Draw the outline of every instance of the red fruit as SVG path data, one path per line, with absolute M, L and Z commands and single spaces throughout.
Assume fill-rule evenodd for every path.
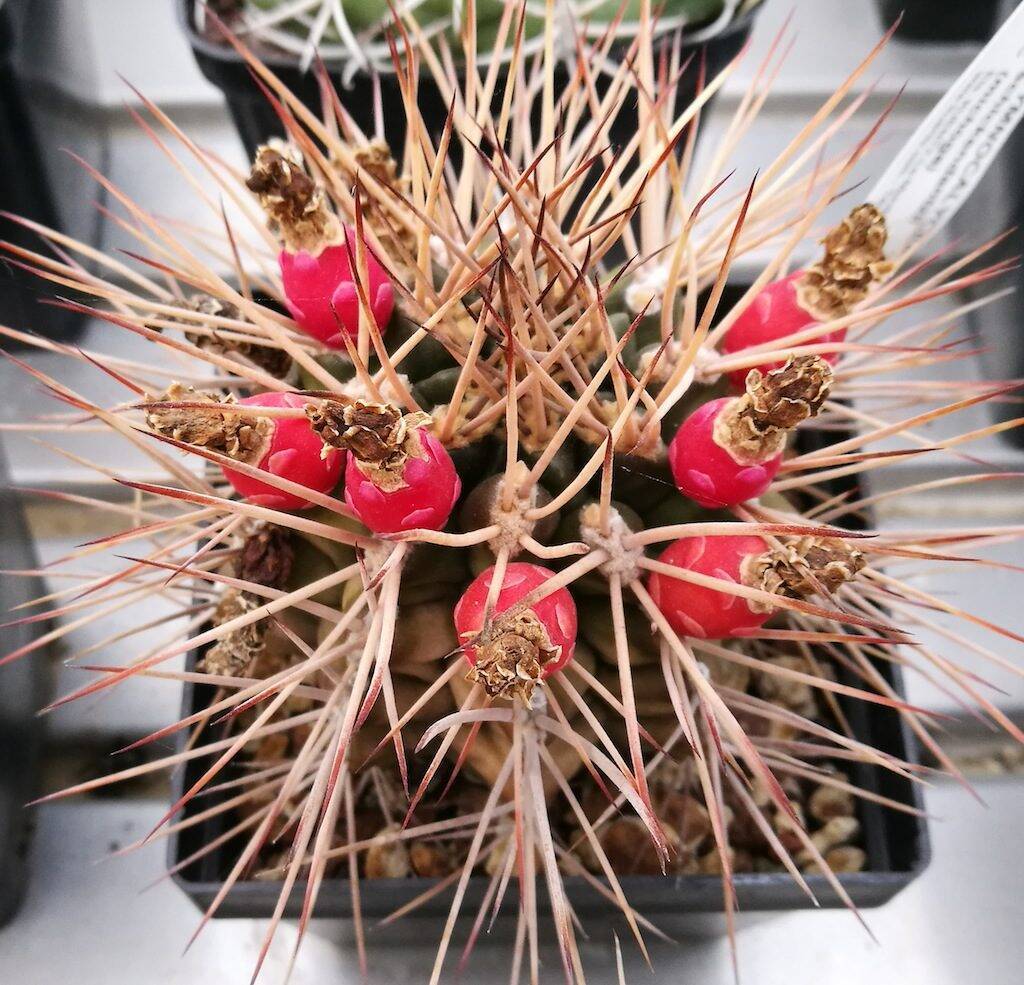
M 321 457 L 323 443 L 305 418 L 273 418 L 268 448 L 258 463 L 260 469 L 322 493 L 328 493 L 338 484 L 346 452 L 336 449 L 329 450 L 325 457 Z M 280 490 L 265 482 L 226 467 L 222 471 L 235 490 L 250 503 L 280 510 L 295 510 L 307 507 L 311 503 L 298 496 Z M 268 392 L 243 398 L 239 403 L 250 406 L 303 408 L 308 401 L 295 393 Z
M 798 281 L 806 271 L 797 271 L 786 278 L 768 283 L 732 325 L 722 342 L 721 348 L 724 354 L 734 354 L 746 349 L 785 338 L 820 321 L 799 303 L 797 296 Z M 801 344 L 841 342 L 846 338 L 846 329 L 842 328 Z M 727 374 L 735 388 L 742 390 L 750 367 Z M 762 373 L 783 366 L 784 359 L 757 365 Z M 833 366 L 839 357 L 837 353 L 826 353 L 822 357 Z
M 564 667 L 572 657 L 577 635 L 577 613 L 573 598 L 565 588 L 558 588 L 524 611 L 532 614 L 546 633 L 550 657 L 541 664 L 540 678 L 545 678 Z M 495 570 L 493 566 L 479 574 L 466 590 L 454 609 L 455 628 L 460 642 L 472 638 L 483 628 L 485 608 Z M 541 566 L 522 562 L 508 563 L 491 619 L 514 606 L 536 588 L 555 576 L 554 572 Z M 478 653 L 477 647 L 465 646 L 462 650 L 470 664 L 477 667 Z
M 355 339 L 358 334 L 360 306 L 352 269 L 356 264 L 356 234 L 354 229 L 347 228 L 347 242 L 328 246 L 315 256 L 303 249 L 295 253 L 284 250 L 279 253 L 279 261 L 287 307 L 301 329 L 330 347 L 338 349 L 346 348 L 342 332 Z M 391 316 L 394 305 L 394 290 L 386 272 L 367 248 L 366 252 L 367 296 L 378 327 L 383 331 Z
M 701 586 L 653 571 L 648 578 L 648 592 L 673 628 L 682 635 L 701 638 L 722 638 L 747 635 L 761 626 L 767 619 L 769 612 L 754 612 L 744 598 L 711 588 Z M 769 551 L 768 545 L 761 537 L 750 535 L 681 538 L 669 545 L 659 559 L 663 563 L 700 574 L 743 584 L 743 564 L 750 557 L 756 557 Z
M 412 450 L 397 469 L 383 470 L 373 463 L 361 462 L 354 453 L 349 456 L 346 467 L 345 500 L 363 524 L 376 533 L 392 533 L 420 528 L 438 530 L 444 527 L 461 492 L 461 482 L 448 452 L 434 435 L 422 426 L 415 428 L 416 441 Z
M 668 449 L 668 458 L 677 487 L 685 495 L 705 508 L 722 508 L 738 504 L 761 495 L 768 487 L 779 470 L 782 457 L 781 452 L 763 461 L 743 464 L 714 439 L 715 421 L 721 412 L 736 399 L 727 397 L 708 402 L 692 413 L 679 428 Z

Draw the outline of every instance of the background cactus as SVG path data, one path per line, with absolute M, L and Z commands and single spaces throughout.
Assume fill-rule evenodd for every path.
M 140 240 L 137 268 L 41 227 L 55 254 L 7 248 L 42 277 L 95 300 L 95 315 L 148 341 L 151 358 L 132 361 L 62 346 L 7 327 L 0 332 L 107 372 L 120 395 L 104 407 L 26 363 L 24 368 L 69 410 L 38 423 L 42 431 L 89 421 L 147 455 L 159 480 L 121 477 L 115 452 L 93 468 L 136 493 L 125 530 L 68 558 L 72 587 L 49 597 L 52 617 L 96 620 L 156 595 L 176 600 L 165 642 L 124 667 L 94 667 L 94 678 L 53 706 L 146 676 L 212 684 L 210 704 L 142 741 L 188 735 L 186 746 L 140 770 L 198 762 L 198 772 L 160 824 L 165 834 L 192 823 L 176 815 L 204 791 L 232 792 L 206 808 L 240 838 L 223 890 L 255 873 L 282 883 L 267 947 L 294 886 L 304 886 L 303 932 L 325 876 L 431 875 L 449 878 L 456 890 L 431 980 L 440 981 L 468 879 L 479 873 L 497 903 L 514 877 L 524 901 L 512 960 L 536 977 L 537 881 L 545 883 L 568 979 L 584 979 L 562 872 L 584 875 L 620 908 L 642 948 L 643 932 L 617 877 L 630 871 L 717 872 L 731 918 L 733 873 L 747 866 L 819 871 L 849 901 L 835 874 L 862 866 L 853 797 L 914 811 L 849 783 L 847 768 L 870 767 L 916 780 L 919 770 L 851 734 L 838 698 L 890 707 L 950 769 L 921 712 L 904 704 L 882 671 L 892 660 L 937 677 L 1014 737 L 1022 736 L 981 690 L 985 664 L 1006 662 L 979 646 L 950 659 L 926 646 L 900 647 L 936 610 L 977 621 L 905 577 L 906 562 L 984 566 L 974 547 L 1022 533 L 985 524 L 953 530 L 866 530 L 869 495 L 831 483 L 892 462 L 886 439 L 908 455 L 941 454 L 992 429 L 932 444 L 918 434 L 922 425 L 1009 390 L 941 380 L 905 393 L 887 376 L 907 364 L 939 367 L 952 359 L 950 317 L 891 329 L 890 311 L 996 277 L 1006 266 L 934 256 L 916 270 L 879 268 L 852 309 L 730 351 L 723 343 L 740 317 L 785 274 L 799 240 L 825 235 L 820 220 L 879 127 L 842 153 L 828 150 L 852 89 L 877 49 L 750 186 L 721 187 L 730 147 L 749 127 L 786 40 L 780 38 L 738 109 L 712 171 L 695 170 L 687 142 L 698 107 L 674 113 L 677 52 L 656 72 L 651 21 L 640 16 L 636 64 L 614 66 L 603 117 L 582 58 L 568 87 L 554 90 L 555 59 L 539 55 L 540 87 L 506 78 L 510 112 L 494 120 L 482 109 L 499 75 L 434 65 L 459 99 L 438 142 L 406 91 L 407 144 L 392 157 L 381 134 L 361 134 L 332 99 L 318 119 L 250 53 L 249 63 L 282 107 L 290 142 L 261 152 L 247 181 L 188 141 L 156 106 L 146 104 L 170 145 L 210 180 L 211 231 L 169 229 L 99 176 Z M 754 446 L 775 462 L 763 495 L 709 510 L 676 488 L 666 449 L 685 418 L 728 392 L 729 376 L 747 368 L 747 392 L 727 400 L 732 461 Z M 303 251 L 341 342 L 295 320 L 289 273 Z M 639 103 L 640 128 L 614 156 L 607 148 L 607 124 L 625 101 Z M 769 258 L 752 286 L 725 294 L 736 257 L 767 248 Z M 424 488 L 429 524 L 408 508 L 427 460 L 444 467 L 443 497 Z M 125 560 L 115 576 L 81 574 L 77 563 L 104 548 Z M 234 474 L 274 489 L 288 505 L 251 496 Z M 345 459 L 344 480 L 325 489 L 323 464 Z M 385 512 L 401 498 L 399 522 L 377 525 L 366 503 Z M 133 769 L 50 795 L 65 796 L 134 775 Z M 199 648 L 200 663 L 180 671 L 173 660 Z M 343 252 L 345 263 L 317 263 L 327 250 Z M 375 303 L 389 284 L 395 304 Z M 974 472 L 962 484 L 999 479 Z
M 349 63 L 355 68 L 373 67 L 379 71 L 392 71 L 390 52 L 385 39 L 389 31 L 399 36 L 393 14 L 387 4 L 372 0 L 230 0 L 226 3 L 204 0 L 203 5 L 225 20 L 246 40 L 298 55 L 304 66 L 310 65 L 315 52 L 332 64 Z M 393 5 L 398 12 L 412 15 L 425 37 L 443 36 L 455 52 L 461 50 L 461 35 L 467 24 L 468 11 L 473 8 L 476 27 L 476 46 L 483 59 L 489 58 L 495 46 L 505 4 L 497 0 L 478 0 L 474 6 L 458 0 L 409 0 Z M 593 40 L 603 36 L 614 22 L 616 38 L 635 36 L 646 0 L 554 0 L 550 10 L 569 27 L 560 44 L 576 31 Z M 737 17 L 758 5 L 762 0 L 668 0 L 662 6 L 657 30 L 666 32 L 680 29 L 694 37 L 712 36 Z M 525 51 L 535 50 L 543 33 L 549 5 L 545 0 L 532 0 L 524 6 Z M 513 37 L 505 37 L 498 56 L 507 59 L 512 49 Z

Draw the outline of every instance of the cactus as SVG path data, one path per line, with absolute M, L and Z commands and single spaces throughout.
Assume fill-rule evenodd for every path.
M 230 0 L 226 3 L 203 0 L 199 8 L 201 26 L 208 11 L 229 24 L 242 38 L 299 56 L 303 68 L 309 68 L 315 53 L 330 63 L 387 72 L 394 71 L 387 37 L 390 32 L 400 43 L 403 37 L 393 11 L 404 14 L 426 38 L 443 37 L 453 50 L 461 51 L 461 36 L 471 22 L 475 24 L 475 49 L 484 61 L 492 55 L 507 60 L 514 46 L 514 31 L 503 19 L 503 11 L 513 6 L 498 0 L 476 0 L 475 4 L 454 0 L 405 0 L 390 6 L 373 0 Z M 530 0 L 523 8 L 523 52 L 535 52 L 542 41 L 549 9 L 565 31 L 559 42 L 568 41 L 577 32 L 594 41 L 610 33 L 624 39 L 636 35 L 644 10 L 659 9 L 658 32 L 682 31 L 700 41 L 710 37 L 763 0 L 670 0 L 660 5 L 639 0 Z
M 510 102 L 506 121 L 465 110 L 485 82 L 472 66 L 446 83 L 464 93 L 437 142 L 406 89 L 406 144 L 393 158 L 381 137 L 352 133 L 327 99 L 324 120 L 310 113 L 250 51 L 248 63 L 283 109 L 289 141 L 259 153 L 247 182 L 184 137 L 154 104 L 152 137 L 181 155 L 184 180 L 204 172 L 213 232 L 169 228 L 98 175 L 139 239 L 137 267 L 30 222 L 54 253 L 5 245 L 12 256 L 112 326 L 145 340 L 150 354 L 129 360 L 48 342 L 12 327 L 0 332 L 106 374 L 117 395 L 105 406 L 28 363 L 19 364 L 64 407 L 33 426 L 72 434 L 83 420 L 110 433 L 110 458 L 92 463 L 98 474 L 136 492 L 124 531 L 78 551 L 133 558 L 99 577 L 72 558 L 48 619 L 76 613 L 49 638 L 158 595 L 182 601 L 166 642 L 123 667 L 106 667 L 55 706 L 144 677 L 216 684 L 210 706 L 139 741 L 188 737 L 180 752 L 52 794 L 60 798 L 197 758 L 207 767 L 160 823 L 167 832 L 189 823 L 176 815 L 203 792 L 230 788 L 231 796 L 201 802 L 238 832 L 225 890 L 255 873 L 281 881 L 281 904 L 302 884 L 301 939 L 325 877 L 446 876 L 456 889 L 430 981 L 442 981 L 468 880 L 488 879 L 496 903 L 513 877 L 527 902 L 544 883 L 568 979 L 585 977 L 562 873 L 599 880 L 643 948 L 643 932 L 618 879 L 626 871 L 718 873 L 731 919 L 733 874 L 745 867 L 816 868 L 846 898 L 835 874 L 865 864 L 848 798 L 859 793 L 821 755 L 915 777 L 913 767 L 846 734 L 836 697 L 878 703 L 899 714 L 943 763 L 938 743 L 877 670 L 892 659 L 936 677 L 1017 739 L 1022 735 L 986 698 L 968 661 L 1006 662 L 978 645 L 949 659 L 926 645 L 897 650 L 937 609 L 1018 642 L 1021 637 L 929 594 L 900 569 L 907 562 L 986 567 L 974 547 L 1021 534 L 986 522 L 953 530 L 855 530 L 844 524 L 881 497 L 834 491 L 830 481 L 890 464 L 895 440 L 905 455 L 939 455 L 994 428 L 931 444 L 916 429 L 1009 390 L 944 380 L 938 371 L 958 354 L 935 319 L 888 328 L 888 313 L 998 277 L 1005 263 L 931 256 L 922 287 L 880 255 L 840 304 L 735 341 L 737 328 L 775 284 L 874 138 L 877 124 L 846 153 L 827 152 L 847 97 L 881 45 L 747 188 L 721 187 L 730 145 L 747 131 L 786 43 L 779 37 L 706 172 L 676 146 L 693 117 L 674 114 L 673 73 L 657 71 L 647 5 L 639 5 L 636 63 L 614 67 L 607 112 L 595 119 L 587 57 L 563 91 L 496 70 Z M 624 102 L 639 103 L 640 130 L 614 157 L 605 149 L 607 122 Z M 540 919 L 524 905 L 510 960 L 517 968 L 535 960 Z M 733 262 L 746 255 L 764 264 L 753 286 L 726 303 Z M 118 441 L 147 455 L 153 476 L 119 475 Z M 937 369 L 929 386 L 904 388 L 890 376 L 906 364 Z M 289 269 L 300 252 L 315 296 L 296 301 Z M 828 264 L 803 279 L 829 297 Z M 170 661 L 197 648 L 202 660 L 182 673 Z M 973 472 L 953 481 L 969 486 L 1001 477 Z M 542 50 L 537 70 L 549 81 L 556 65 Z M 728 392 L 728 379 L 742 370 L 745 393 Z

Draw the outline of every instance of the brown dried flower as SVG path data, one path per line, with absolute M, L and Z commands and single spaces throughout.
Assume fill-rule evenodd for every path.
M 231 630 L 207 650 L 202 660 L 202 669 L 208 673 L 219 676 L 237 676 L 245 672 L 263 652 L 268 624 L 265 620 L 259 620 L 238 629 Z M 247 593 L 229 589 L 220 598 L 212 618 L 213 626 L 220 626 L 237 617 L 248 614 L 262 605 L 263 601 Z
M 553 645 L 543 624 L 532 611 L 527 610 L 509 619 L 499 617 L 485 635 L 483 642 L 476 643 L 476 662 L 467 676 L 468 680 L 482 684 L 487 694 L 493 697 L 511 698 L 519 696 L 528 704 L 536 686 L 541 680 L 544 665 L 560 656 L 561 648 Z
M 825 591 L 831 594 L 843 584 L 853 579 L 866 565 L 863 554 L 842 540 L 804 537 L 752 559 L 745 577 L 749 577 L 749 583 L 768 592 L 790 598 L 805 598 Z
M 729 403 L 715 420 L 713 438 L 740 463 L 749 464 L 761 462 L 779 453 L 784 446 L 787 433 L 802 422 L 816 415 L 827 398 L 833 382 L 832 369 L 819 355 L 789 357 L 784 366 L 764 374 L 754 368 L 746 377 L 746 393 Z
M 223 329 L 215 325 L 208 325 L 209 333 L 190 331 L 187 326 L 196 324 L 193 319 L 182 318 L 177 320 L 185 327 L 184 334 L 187 341 L 204 351 L 217 355 L 239 356 L 273 376 L 282 380 L 291 371 L 293 363 L 291 356 L 282 349 L 233 338 L 226 335 Z M 211 317 L 244 322 L 245 318 L 237 306 L 204 293 L 196 293 L 180 305 L 182 309 Z
M 302 250 L 317 254 L 326 246 L 342 240 L 342 225 L 328 206 L 324 190 L 305 170 L 301 153 L 296 147 L 279 140 L 273 140 L 258 148 L 246 185 L 255 194 L 270 220 L 272 228 L 281 236 L 287 249 L 293 253 Z
M 380 138 L 375 138 L 364 144 L 351 145 L 352 165 L 337 162 L 338 171 L 348 185 L 355 185 L 365 173 L 397 194 L 391 201 L 400 212 L 406 198 L 411 195 L 411 180 L 406 176 L 400 175 L 398 166 L 386 141 Z M 417 220 L 411 210 L 405 210 L 408 214 L 408 224 L 402 222 L 388 212 L 375 195 L 369 194 L 362 198 L 363 218 L 365 223 L 374 233 L 396 266 L 402 266 L 398 259 L 404 255 L 414 261 L 417 251 L 415 225 Z
M 797 292 L 799 303 L 821 321 L 843 317 L 865 298 L 874 284 L 888 276 L 894 265 L 884 257 L 884 248 L 887 238 L 886 222 L 881 212 L 874 205 L 864 204 L 856 208 L 837 226 L 832 229 L 823 241 L 825 251 L 822 260 L 810 268 L 799 281 Z
M 355 458 L 364 474 L 370 476 L 378 487 L 388 491 L 405 486 L 401 473 L 408 458 L 423 458 L 418 430 L 432 419 L 425 413 L 402 414 L 400 409 L 390 404 L 381 404 L 357 399 L 346 402 L 332 400 L 307 405 L 306 412 L 312 427 L 328 447 L 346 449 Z
M 147 410 L 145 423 L 154 431 L 185 443 L 211 449 L 237 461 L 257 466 L 267 452 L 274 423 L 268 418 L 237 414 L 222 409 L 237 404 L 233 395 L 214 396 L 174 382 L 161 397 L 150 398 L 150 403 L 203 403 L 219 409 L 209 411 L 196 407 L 158 407 Z
M 294 552 L 290 531 L 266 523 L 249 535 L 243 544 L 238 558 L 238 576 L 243 580 L 271 588 L 280 589 L 284 587 L 290 575 L 294 558 Z

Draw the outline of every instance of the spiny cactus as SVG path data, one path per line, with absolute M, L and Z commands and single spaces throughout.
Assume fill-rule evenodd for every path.
M 455 891 L 430 981 L 440 981 L 470 878 L 486 881 L 485 910 L 498 907 L 514 877 L 523 903 L 510 961 L 537 981 L 538 883 L 545 885 L 567 978 L 584 979 L 564 873 L 583 877 L 621 910 L 642 950 L 646 924 L 630 906 L 618 877 L 632 871 L 717 872 L 731 920 L 735 871 L 775 865 L 811 893 L 802 873 L 817 870 L 848 904 L 836 874 L 864 865 L 852 798 L 915 810 L 857 787 L 842 770 L 861 765 L 916 780 L 918 769 L 850 733 L 838 699 L 873 702 L 899 715 L 946 768 L 955 769 L 882 670 L 891 661 L 933 676 L 1019 739 L 1021 733 L 983 694 L 979 665 L 1006 660 L 933 623 L 936 610 L 1020 640 L 911 582 L 905 562 L 985 567 L 974 548 L 1021 533 L 986 523 L 942 530 L 871 530 L 870 505 L 885 496 L 833 485 L 906 456 L 941 455 L 996 428 L 931 442 L 918 430 L 928 422 L 1006 394 L 1009 388 L 942 381 L 907 389 L 891 379 L 904 366 L 940 368 L 958 354 L 949 341 L 955 315 L 889 329 L 888 314 L 995 278 L 1007 265 L 937 254 L 915 265 L 885 254 L 885 218 L 853 200 L 849 221 L 827 234 L 820 220 L 876 134 L 880 121 L 847 152 L 829 151 L 854 87 L 877 48 L 747 188 L 723 183 L 732 147 L 748 132 L 785 45 L 779 38 L 742 99 L 708 171 L 696 168 L 692 151 L 700 102 L 675 114 L 678 48 L 659 71 L 645 5 L 632 49 L 599 99 L 584 57 L 559 92 L 549 45 L 526 75 L 427 59 L 442 86 L 461 95 L 436 141 L 407 84 L 402 147 L 356 129 L 335 95 L 314 115 L 242 46 L 287 124 L 288 142 L 261 149 L 247 177 L 204 152 L 151 103 L 152 139 L 208 179 L 209 230 L 170 228 L 96 174 L 139 242 L 136 266 L 31 223 L 54 253 L 6 249 L 59 289 L 94 299 L 93 315 L 146 341 L 150 356 L 130 360 L 52 343 L 11 327 L 0 332 L 107 373 L 120 395 L 105 407 L 28 363 L 22 366 L 68 409 L 38 422 L 40 431 L 89 423 L 110 433 L 110 457 L 86 464 L 135 495 L 125 529 L 68 557 L 68 585 L 47 597 L 50 619 L 75 614 L 51 639 L 164 596 L 179 603 L 166 622 L 172 636 L 122 667 L 88 665 L 97 676 L 54 706 L 143 677 L 212 684 L 210 704 L 140 741 L 188 737 L 178 753 L 50 795 L 63 797 L 147 771 L 194 763 L 199 770 L 156 829 L 163 836 L 193 824 L 184 811 L 201 792 L 224 792 L 201 808 L 228 831 L 176 865 L 239 844 L 202 925 L 239 881 L 258 873 L 281 884 L 257 971 L 293 890 L 302 892 L 301 939 L 325 879 L 341 869 L 357 895 L 361 877 L 434 876 Z M 609 150 L 606 127 L 624 102 L 638 103 L 640 126 L 623 148 Z M 735 260 L 767 256 L 755 282 L 724 304 Z M 117 441 L 147 455 L 153 477 L 120 475 Z M 825 235 L 821 262 L 787 276 L 798 243 Z M 104 550 L 127 559 L 115 574 L 85 574 L 76 561 Z M 938 629 L 956 656 L 905 643 L 920 626 Z M 396 67 L 404 82 L 418 78 L 418 54 L 407 50 Z M 498 119 L 487 112 L 499 84 L 508 103 Z M 180 672 L 172 661 L 196 650 L 200 661 Z M 425 794 L 447 777 L 437 807 Z M 963 485 L 999 477 L 972 472 Z

